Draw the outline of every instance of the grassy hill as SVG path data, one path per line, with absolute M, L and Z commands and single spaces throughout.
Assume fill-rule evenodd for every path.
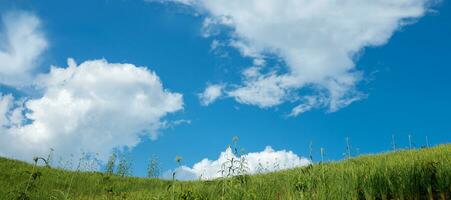
M 451 199 L 451 144 L 447 144 L 425 149 L 415 150 L 407 150 L 375 155 L 362 156 L 338 162 L 320 164 L 272 173 L 249 176 L 241 176 L 228 179 L 222 179 L 210 181 L 192 181 L 188 182 L 128 177 L 122 177 L 95 172 L 74 172 L 44 167 L 35 167 L 28 163 L 4 158 L 0 158 L 0 199 L 260 199 L 388 199 Z

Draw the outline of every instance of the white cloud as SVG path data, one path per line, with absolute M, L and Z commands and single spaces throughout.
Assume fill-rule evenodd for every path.
M 427 10 L 428 4 L 435 2 L 434 0 L 350 0 L 346 1 L 324 0 L 250 0 L 246 1 L 238 0 L 170 0 L 191 6 L 205 15 L 204 28 L 206 36 L 213 37 L 212 30 L 217 30 L 216 26 L 225 27 L 229 36 L 227 40 L 230 46 L 237 48 L 245 56 L 262 61 L 270 59 L 275 55 L 280 58 L 287 67 L 283 72 L 275 66 L 269 66 L 264 62 L 260 62 L 266 69 L 267 73 L 262 73 L 257 76 L 243 76 L 243 83 L 236 87 L 228 89 L 227 93 L 241 103 L 256 105 L 260 107 L 273 107 L 288 101 L 296 101 L 300 104 L 291 113 L 298 114 L 311 108 L 326 107 L 331 111 L 335 111 L 366 96 L 356 90 L 356 85 L 362 78 L 362 73 L 355 69 L 355 56 L 366 47 L 385 45 L 395 32 L 405 25 L 423 16 Z M 302 105 L 304 96 L 316 96 L 323 99 L 319 104 L 313 105 L 311 101 L 306 101 L 307 105 Z M 304 88 L 314 88 L 313 92 L 300 92 Z
M 12 95 L 0 95 L 0 127 L 2 127 L 8 125 L 9 123 L 8 113 L 11 108 L 13 102 L 13 98 Z
M 199 94 L 199 98 L 202 105 L 206 106 L 212 103 L 220 97 L 221 97 L 223 93 L 222 91 L 224 87 L 223 85 L 217 84 L 213 84 L 208 86 L 207 87 L 203 93 Z
M 157 138 L 159 129 L 164 128 L 165 122 L 161 120 L 166 115 L 183 109 L 183 102 L 181 94 L 171 92 L 164 88 L 158 76 L 153 72 L 143 67 L 137 67 L 131 64 L 109 63 L 105 60 L 90 60 L 77 65 L 73 60 L 69 59 L 67 68 L 52 67 L 50 72 L 37 77 L 37 85 L 43 92 L 42 97 L 27 100 L 23 105 L 13 103 L 13 97 L 8 95 L 0 97 L 0 121 L 3 126 L 0 130 L 0 154 L 29 161 L 33 155 L 46 155 L 51 147 L 58 154 L 64 156 L 74 154 L 79 156 L 81 152 L 98 153 L 101 160 L 105 160 L 112 149 L 126 147 L 132 148 L 140 142 L 140 137 L 148 135 L 152 138 Z M 10 125 L 18 122 L 24 122 L 14 126 Z
M 317 96 L 306 96 L 300 104 L 294 107 L 289 115 L 290 116 L 296 116 L 303 113 L 308 111 L 324 103 L 325 99 Z
M 263 108 L 270 107 L 278 105 L 287 100 L 288 94 L 289 92 L 287 88 L 283 87 L 283 83 L 278 75 L 274 74 L 259 75 L 257 76 L 254 74 L 252 78 L 248 78 L 244 82 L 244 86 L 230 91 L 229 90 L 228 95 L 235 98 L 238 102 L 246 104 L 256 105 Z M 253 69 L 252 67 L 248 69 Z M 249 72 L 248 70 L 244 72 Z
M 246 169 L 246 174 L 265 173 L 284 169 L 288 169 L 303 166 L 310 164 L 310 160 L 298 156 L 291 151 L 282 150 L 277 152 L 268 146 L 262 152 L 254 152 L 242 155 L 238 157 L 233 153 L 231 148 L 227 148 L 224 152 L 222 152 L 217 160 L 210 160 L 206 158 L 190 167 L 184 166 L 175 169 L 177 180 L 212 179 L 222 177 L 227 175 L 227 173 L 223 174 L 220 170 L 225 166 L 229 166 L 231 159 L 238 161 L 235 166 L 239 165 L 239 161 L 243 161 L 244 165 L 243 169 Z M 172 178 L 172 171 L 168 171 L 163 174 L 163 178 L 169 179 Z M 239 173 L 237 172 L 231 175 L 236 175 Z
M 13 86 L 22 86 L 31 84 L 32 80 L 32 73 L 37 66 L 37 62 L 39 57 L 48 46 L 47 42 L 41 30 L 40 20 L 35 16 L 29 13 L 23 12 L 13 12 L 2 16 L 3 28 L 3 32 L 0 33 L 0 83 Z
M 23 100 L 15 100 L 13 96 L 11 94 L 5 95 L 4 95 L 0 93 L 0 133 L 1 133 L 3 129 L 20 125 L 23 121 L 24 120 L 22 116 L 23 104 Z

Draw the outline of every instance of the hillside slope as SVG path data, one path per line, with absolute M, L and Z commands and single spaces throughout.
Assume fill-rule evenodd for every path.
M 121 177 L 108 175 L 101 173 L 74 172 L 44 167 L 36 167 L 24 162 L 4 158 L 0 158 L 0 199 L 451 199 L 451 144 L 425 149 L 394 152 L 383 154 L 363 156 L 346 160 L 339 162 L 320 164 L 262 175 L 244 176 L 212 181 L 195 181 L 187 182 L 129 177 Z

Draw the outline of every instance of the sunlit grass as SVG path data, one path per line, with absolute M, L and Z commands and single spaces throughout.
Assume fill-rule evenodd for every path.
M 173 180 L 168 181 L 151 178 L 123 177 L 106 173 L 94 172 L 68 171 L 46 167 L 37 167 L 33 170 L 33 165 L 18 161 L 0 158 L 0 199 L 7 199 L 133 199 L 197 199 L 444 199 L 451 199 L 451 145 L 442 145 L 434 147 L 417 150 L 404 150 L 383 154 L 363 156 L 352 158 L 339 162 L 316 164 L 310 166 L 270 173 L 249 176 L 245 175 L 228 178 L 226 182 L 220 179 L 209 181 L 178 181 L 175 188 Z M 34 172 L 36 177 L 30 183 L 30 175 Z

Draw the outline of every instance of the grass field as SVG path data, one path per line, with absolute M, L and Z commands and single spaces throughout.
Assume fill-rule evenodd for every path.
M 176 181 L 130 177 L 123 177 L 97 172 L 75 172 L 32 165 L 21 161 L 0 158 L 0 193 L 1 199 L 260 199 L 396 199 L 451 199 L 451 144 L 416 150 L 405 150 L 375 155 L 362 156 L 341 161 L 321 164 L 315 164 L 310 166 L 260 175 L 242 176 L 226 179 L 220 179 L 209 181 Z

